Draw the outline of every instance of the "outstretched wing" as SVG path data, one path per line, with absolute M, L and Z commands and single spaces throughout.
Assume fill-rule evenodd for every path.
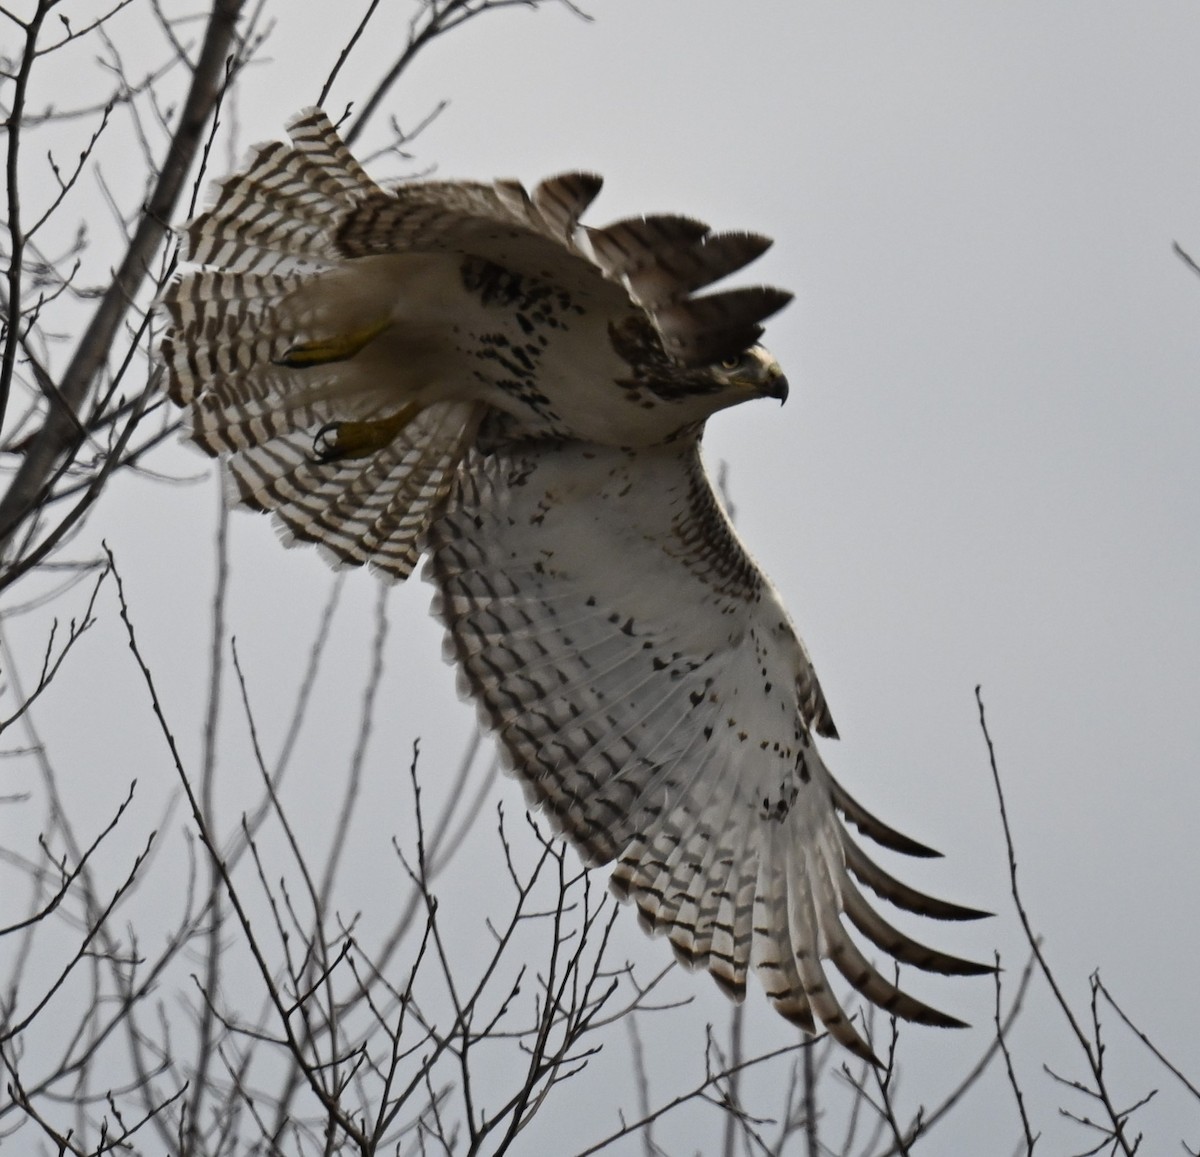
M 844 927 L 842 917 L 894 958 L 933 971 L 970 974 L 988 969 L 926 948 L 890 926 L 867 902 L 853 878 L 905 908 L 943 919 L 970 919 L 980 913 L 926 897 L 884 873 L 850 838 L 838 811 L 874 839 L 910 854 L 934 854 L 876 821 L 831 779 L 809 731 L 833 731 L 828 709 L 807 655 L 773 589 L 740 545 L 708 482 L 694 442 L 632 452 L 571 443 L 503 446 L 493 454 L 472 453 L 450 507 L 431 527 L 426 575 L 437 585 L 435 609 L 447 628 L 447 651 L 458 662 L 462 689 L 474 698 L 528 792 L 593 865 L 615 861 L 613 888 L 636 903 L 648 927 L 668 937 L 682 961 L 706 969 L 738 1000 L 752 966 L 779 1012 L 811 1032 L 818 1022 L 859 1055 L 872 1056 L 829 987 L 822 962 L 827 959 L 869 1001 L 910 1020 L 949 1027 L 959 1022 L 904 994 L 871 964 Z

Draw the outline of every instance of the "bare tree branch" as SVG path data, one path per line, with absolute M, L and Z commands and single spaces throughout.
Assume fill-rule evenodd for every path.
M 0 542 L 11 542 L 13 535 L 38 507 L 45 494 L 46 483 L 59 457 L 77 442 L 77 416 L 102 367 L 112 342 L 165 236 L 210 116 L 219 101 L 227 72 L 227 62 L 244 0 L 214 0 L 206 34 L 176 130 L 152 192 L 129 246 L 91 320 L 77 343 L 75 355 L 58 385 L 59 404 L 49 407 L 40 436 L 30 445 L 22 464 L 0 502 Z M 15 331 L 20 327 L 20 315 L 14 312 L 9 319 L 9 340 L 3 367 L 9 367 L 15 357 Z M 10 309 L 15 311 L 20 298 L 20 286 L 13 287 L 10 277 Z M 43 0 L 37 8 L 42 17 L 51 5 Z M 30 29 L 29 54 L 36 42 L 36 30 Z M 11 573 L 0 577 L 0 590 L 11 580 Z

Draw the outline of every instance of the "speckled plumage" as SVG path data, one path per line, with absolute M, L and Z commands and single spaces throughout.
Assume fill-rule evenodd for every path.
M 750 288 L 696 294 L 760 255 L 770 242 L 753 234 L 716 234 L 690 217 L 647 216 L 592 230 L 578 222 L 600 187 L 599 177 L 568 173 L 527 191 L 517 183 L 414 182 L 383 190 L 356 164 L 320 110 L 306 110 L 290 125 L 291 144 L 261 145 L 184 232 L 189 268 L 162 298 L 171 325 L 162 347 L 171 398 L 189 409 L 192 436 L 208 453 L 224 455 L 235 498 L 276 516 L 292 537 L 318 543 L 340 563 L 372 565 L 395 580 L 408 576 L 422 551 L 463 691 L 472 697 L 531 798 L 592 864 L 614 863 L 612 885 L 689 966 L 705 968 L 738 1000 L 753 969 L 778 1011 L 810 1032 L 821 1026 L 862 1057 L 872 1054 L 827 982 L 825 960 L 868 1000 L 906 1019 L 942 1026 L 960 1023 L 902 992 L 870 963 L 842 921 L 896 960 L 938 972 L 968 974 L 986 969 L 923 946 L 891 926 L 867 903 L 855 880 L 902 908 L 938 919 L 970 919 L 980 913 L 927 897 L 886 874 L 848 834 L 847 822 L 884 846 L 913 855 L 934 854 L 875 819 L 831 778 L 812 737 L 837 735 L 813 667 L 775 591 L 740 544 L 703 469 L 699 447 L 705 420 L 718 409 L 760 396 L 786 397 L 786 381 L 757 341 L 763 320 L 788 300 L 781 290 Z
M 811 1032 L 819 1022 L 852 1050 L 870 1054 L 826 982 L 820 958 L 825 956 L 867 999 L 907 1019 L 943 1027 L 960 1023 L 902 993 L 868 962 L 841 923 L 841 916 L 894 958 L 936 972 L 969 974 L 987 969 L 921 946 L 876 916 L 852 877 L 904 908 L 944 919 L 969 919 L 980 913 L 925 897 L 894 880 L 866 856 L 846 831 L 845 819 L 879 842 L 912 855 L 933 854 L 874 819 L 835 784 L 810 733 L 836 734 L 816 674 L 775 591 L 742 547 L 708 483 L 695 438 L 633 451 L 569 442 L 509 442 L 472 455 L 447 510 L 430 527 L 427 572 L 439 591 L 434 609 L 447 628 L 447 652 L 528 793 L 593 864 L 614 862 L 613 889 L 636 903 L 647 927 L 668 937 L 681 961 L 706 969 L 738 1000 L 753 966 L 778 1011 Z

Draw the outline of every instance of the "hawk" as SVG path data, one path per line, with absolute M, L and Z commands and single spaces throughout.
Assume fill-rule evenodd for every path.
M 368 564 L 395 580 L 407 578 L 422 553 L 460 681 L 528 795 L 590 865 L 614 864 L 611 885 L 688 966 L 705 969 L 738 1001 L 753 970 L 778 1012 L 811 1034 L 821 1026 L 858 1056 L 875 1058 L 828 982 L 826 961 L 869 1002 L 910 1021 L 948 1027 L 963 1023 L 909 996 L 874 966 L 845 925 L 895 960 L 943 974 L 981 974 L 989 968 L 922 945 L 883 919 L 861 888 L 921 916 L 962 921 L 985 914 L 918 893 L 871 860 L 847 828 L 908 856 L 937 855 L 876 819 L 834 780 L 813 739 L 838 735 L 811 662 L 775 590 L 741 545 L 699 457 L 704 424 L 715 411 L 755 398 L 786 399 L 788 384 L 777 363 L 758 343 L 763 321 L 790 300 L 783 290 L 753 287 L 698 293 L 757 258 L 771 242 L 753 233 L 717 233 L 687 216 L 645 216 L 594 229 L 578 223 L 602 181 L 584 172 L 550 178 L 528 192 L 517 182 L 410 181 L 385 190 L 366 175 L 320 110 L 308 109 L 289 124 L 290 142 L 261 145 L 184 231 L 184 258 L 192 264 L 162 297 L 170 326 L 162 344 L 170 398 L 187 408 L 192 439 L 224 461 L 238 501 L 275 515 L 287 539 L 315 542 L 341 564 Z

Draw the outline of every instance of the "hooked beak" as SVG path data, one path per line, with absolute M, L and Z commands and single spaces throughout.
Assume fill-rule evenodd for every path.
M 789 392 L 789 385 L 786 377 L 778 367 L 772 367 L 764 392 L 766 396 L 777 399 L 782 403 L 786 402 Z

